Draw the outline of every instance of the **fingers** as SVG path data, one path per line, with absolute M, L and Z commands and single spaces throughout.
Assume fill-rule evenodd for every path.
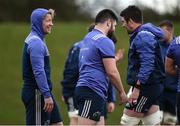
M 51 112 L 53 109 L 53 103 L 45 103 L 44 108 L 43 108 L 45 112 Z
M 45 105 L 44 103 L 44 108 L 43 108 L 45 112 L 51 112 L 53 109 L 54 104 L 52 98 L 50 97 L 51 98 L 46 98 L 44 99 Z

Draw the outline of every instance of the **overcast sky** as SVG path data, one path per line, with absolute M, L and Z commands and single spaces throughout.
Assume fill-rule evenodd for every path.
M 152 8 L 160 13 L 168 12 L 172 12 L 172 8 L 176 6 L 180 0 L 76 0 L 79 5 L 82 5 L 83 8 L 86 4 L 87 5 L 91 8 L 93 8 L 91 13 L 94 15 L 95 14 L 100 10 L 106 8 L 114 6 L 116 6 L 116 8 L 120 8 L 122 9 L 128 6 L 128 5 L 132 5 L 136 3 L 140 3 L 141 4 Z M 95 6 L 94 8 L 91 6 Z

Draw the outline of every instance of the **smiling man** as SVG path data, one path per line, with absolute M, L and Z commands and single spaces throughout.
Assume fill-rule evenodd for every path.
M 23 83 L 24 81 L 22 92 L 22 100 L 25 106 L 26 112 L 26 124 L 29 125 L 40 125 L 57 124 L 61 125 L 62 123 L 58 110 L 58 108 L 54 99 L 51 92 L 52 88 L 52 84 L 50 78 L 50 71 L 49 54 L 48 49 L 44 40 L 45 36 L 46 35 L 50 33 L 51 33 L 51 29 L 53 25 L 52 21 L 54 16 L 54 10 L 50 9 L 50 10 L 40 8 L 34 10 L 31 15 L 31 31 L 30 33 L 25 40 L 23 51 L 22 63 L 23 67 Z

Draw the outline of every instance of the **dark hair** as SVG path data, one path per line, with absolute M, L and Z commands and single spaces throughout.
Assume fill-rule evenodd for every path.
M 113 33 L 109 34 L 106 36 L 114 42 L 115 45 L 117 42 L 117 38 L 115 34 Z M 95 25 L 96 24 L 91 24 L 88 28 L 88 32 L 90 32 L 94 29 Z
M 143 15 L 141 10 L 137 7 L 133 5 L 132 5 L 130 6 L 129 6 L 123 10 L 120 14 L 121 17 L 125 17 L 124 18 L 126 21 L 127 23 L 131 18 L 134 22 L 139 23 L 143 23 Z
M 159 25 L 161 27 L 166 26 L 172 28 L 173 28 L 173 23 L 171 21 L 167 20 L 164 20 L 160 22 Z
M 114 44 L 116 44 L 118 40 L 117 39 L 116 35 L 113 33 L 110 34 L 109 33 L 107 37 L 111 39 L 112 40 Z
M 105 10 L 101 10 L 96 16 L 95 20 L 95 24 L 99 23 L 103 23 L 107 20 L 110 19 L 114 20 L 118 22 L 118 17 L 117 16 L 112 10 L 108 9 L 103 9 Z
M 94 29 L 95 25 L 96 24 L 92 24 L 88 27 L 87 31 L 88 29 L 88 32 L 90 32 Z

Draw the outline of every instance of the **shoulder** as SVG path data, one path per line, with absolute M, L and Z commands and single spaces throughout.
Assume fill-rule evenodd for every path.
M 146 38 L 154 38 L 156 36 L 154 34 L 149 31 L 143 30 L 139 32 L 138 31 L 137 37 L 139 37 L 143 39 Z

